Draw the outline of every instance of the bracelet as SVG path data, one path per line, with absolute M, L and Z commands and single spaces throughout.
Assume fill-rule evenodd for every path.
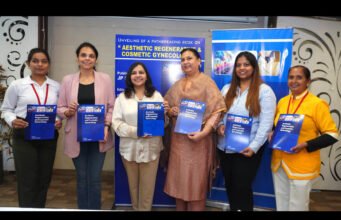
M 105 128 L 106 127 L 110 128 L 112 126 L 109 124 L 105 124 Z

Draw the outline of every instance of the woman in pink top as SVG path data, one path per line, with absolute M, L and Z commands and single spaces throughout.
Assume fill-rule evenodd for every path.
M 76 73 L 65 76 L 62 81 L 61 85 L 57 111 L 59 116 L 66 119 L 64 142 L 64 153 L 72 159 L 76 169 L 77 175 L 77 186 L 78 208 L 83 209 L 101 209 L 101 171 L 103 167 L 106 152 L 113 147 L 113 136 L 110 129 L 112 115 L 114 104 L 113 87 L 112 80 L 108 74 L 97 72 L 95 68 L 96 61 L 98 57 L 98 50 L 91 44 L 85 41 L 77 48 L 76 53 L 80 71 Z M 105 106 L 105 116 L 104 141 L 86 142 L 77 142 L 77 106 L 80 104 L 101 104 Z

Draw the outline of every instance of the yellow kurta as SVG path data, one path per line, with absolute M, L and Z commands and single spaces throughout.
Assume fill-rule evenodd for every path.
M 330 113 L 328 104 L 323 100 L 310 93 L 309 93 L 297 110 L 295 114 L 303 114 L 304 118 L 298 140 L 298 143 L 302 143 L 315 138 L 321 134 L 327 133 L 336 138 L 338 137 L 338 131 L 336 125 L 333 120 Z M 278 150 L 273 149 L 271 169 L 275 173 L 282 164 L 282 167 L 288 176 L 289 179 L 306 180 L 312 179 L 316 177 L 320 174 L 320 167 L 321 163 L 320 156 L 320 150 L 309 153 L 306 149 L 301 150 L 300 152 L 291 154 Z M 280 114 L 293 114 L 307 91 L 304 92 L 294 100 L 292 97 L 289 111 L 287 111 L 291 95 L 282 98 L 277 105 L 275 120 L 275 124 L 276 126 Z

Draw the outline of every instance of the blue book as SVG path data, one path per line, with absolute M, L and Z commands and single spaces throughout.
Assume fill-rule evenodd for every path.
M 104 136 L 105 116 L 105 109 L 104 105 L 79 105 L 77 111 L 77 141 L 82 142 L 88 142 L 99 141 L 104 140 Z
M 164 106 L 162 102 L 138 102 L 138 124 L 137 135 L 141 137 L 142 136 L 163 136 L 164 134 Z
M 225 133 L 225 137 L 226 149 L 237 152 L 241 152 L 244 149 L 249 146 L 252 123 L 253 120 L 252 117 L 242 116 L 241 115 L 227 114 L 226 120 Z
M 299 135 L 302 125 L 304 119 L 304 115 L 296 114 L 281 114 L 279 117 L 270 145 L 271 148 L 280 150 L 289 153 L 295 153 L 289 149 L 297 145 L 297 143 Z
M 26 119 L 29 124 L 29 126 L 25 128 L 24 132 L 25 136 L 25 140 L 45 140 L 54 139 L 55 135 L 55 126 L 56 112 L 57 106 L 55 105 L 27 105 L 27 114 Z
M 194 101 L 195 100 L 182 99 L 180 104 L 179 111 L 175 127 L 174 132 L 185 134 L 191 133 L 200 131 L 202 126 L 203 118 L 206 108 L 206 104 L 204 102 Z

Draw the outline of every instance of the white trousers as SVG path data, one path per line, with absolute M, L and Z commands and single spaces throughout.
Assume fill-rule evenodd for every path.
M 282 167 L 280 167 L 277 171 L 272 173 L 273 175 L 277 211 L 309 211 L 310 192 L 312 187 L 312 180 L 297 180 L 289 179 Z

